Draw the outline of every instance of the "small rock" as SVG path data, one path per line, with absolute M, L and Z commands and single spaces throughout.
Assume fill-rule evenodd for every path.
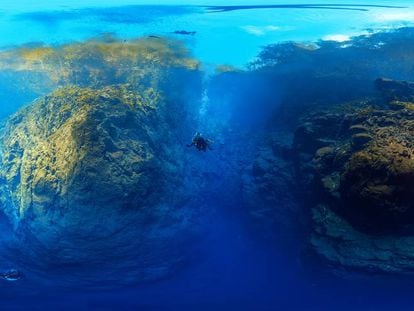
M 359 133 L 352 136 L 352 146 L 354 150 L 359 150 L 361 149 L 373 139 L 371 135 L 363 133 Z
M 354 134 L 367 133 L 368 132 L 368 128 L 366 126 L 359 124 L 355 124 L 357 125 L 354 125 L 349 128 L 352 134 Z

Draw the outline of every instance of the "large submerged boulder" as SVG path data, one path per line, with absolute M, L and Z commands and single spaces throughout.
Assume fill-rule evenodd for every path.
M 16 235 L 14 241 L 8 245 L 16 263 L 33 271 L 52 271 L 64 265 L 77 281 L 94 282 L 111 280 L 115 282 L 137 282 L 165 277 L 186 259 L 185 245 L 191 237 L 189 225 L 190 211 L 184 207 L 183 196 L 180 190 L 182 171 L 181 156 L 172 136 L 173 132 L 170 128 L 167 103 L 155 90 L 149 89 L 142 93 L 137 92 L 129 85 L 120 85 L 97 89 L 82 88 L 73 86 L 61 88 L 19 111 L 6 122 L 1 139 L 0 189 L 2 210 L 13 224 Z

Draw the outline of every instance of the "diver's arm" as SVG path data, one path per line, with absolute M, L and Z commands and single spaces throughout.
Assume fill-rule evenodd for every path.
M 193 142 L 190 144 L 185 145 L 188 147 L 191 147 L 195 145 L 195 143 Z

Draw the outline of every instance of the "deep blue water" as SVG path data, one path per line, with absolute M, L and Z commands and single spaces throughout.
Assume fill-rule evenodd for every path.
M 215 147 L 212 152 L 200 153 L 192 149 L 185 165 L 194 171 L 194 182 L 203 181 L 203 192 L 191 203 L 203 212 L 196 225 L 201 227 L 202 237 L 197 243 L 188 245 L 189 260 L 172 274 L 161 280 L 135 285 L 107 288 L 77 286 L 75 281 L 68 289 L 54 284 L 56 278 L 65 273 L 64 266 L 59 273 L 52 268 L 42 271 L 43 275 L 50 276 L 50 284 L 39 286 L 30 280 L 30 272 L 24 279 L 14 282 L 3 281 L 0 285 L 0 310 L 247 310 L 413 310 L 412 293 L 414 280 L 410 278 L 360 274 L 347 271 L 334 273 L 316 257 L 308 254 L 306 241 L 307 227 L 302 225 L 300 219 L 294 219 L 294 228 L 289 230 L 284 227 L 271 228 L 270 237 L 261 231 L 266 225 L 252 225 L 241 201 L 241 189 L 237 179 L 241 173 L 233 167 L 247 167 L 254 158 L 256 151 L 256 138 L 267 135 L 263 121 L 279 106 L 283 96 L 292 96 L 297 90 L 287 93 L 286 89 L 267 88 L 266 82 L 256 77 L 246 81 L 239 77 L 221 81 L 214 80 L 215 66 L 230 65 L 241 68 L 248 67 L 265 45 L 289 41 L 325 43 L 329 50 L 329 43 L 350 44 L 350 37 L 411 26 L 414 22 L 414 7 L 411 1 L 381 1 L 361 3 L 355 0 L 350 2 L 303 4 L 286 2 L 282 3 L 246 3 L 247 7 L 239 7 L 240 3 L 196 3 L 192 6 L 177 6 L 174 2 L 162 7 L 148 3 L 143 7 L 134 5 L 135 1 L 127 1 L 125 6 L 107 1 L 101 4 L 77 2 L 26 6 L 9 2 L 0 11 L 0 46 L 4 49 L 42 42 L 54 46 L 99 36 L 110 33 L 124 40 L 146 35 L 167 36 L 183 41 L 195 57 L 201 60 L 205 95 L 199 103 L 198 119 L 182 142 L 183 149 L 195 130 L 199 130 L 215 139 Z M 2 79 L 0 88 L 7 99 L 0 100 L 4 118 L 35 98 L 32 94 L 19 98 L 5 86 L 7 79 Z M 320 68 L 337 68 L 333 65 L 311 64 L 301 59 L 291 67 L 281 68 L 276 79 L 283 85 L 284 77 L 298 77 L 297 72 L 313 66 Z M 408 79 L 414 75 L 411 71 L 399 72 L 388 69 L 392 78 Z M 299 89 L 307 96 L 321 96 L 324 91 L 304 88 Z M 5 269 L 14 267 L 13 260 L 3 255 Z M 5 240 L 12 232 L 5 223 L 2 227 Z M 194 35 L 173 34 L 177 31 L 196 31 Z M 362 48 L 356 58 L 371 55 Z M 375 77 L 379 72 L 363 72 L 370 78 Z M 261 102 L 264 106 L 255 106 L 255 101 Z M 11 104 L 8 95 L 17 102 Z
M 209 228 L 213 233 L 199 246 L 203 254 L 203 259 L 188 267 L 172 278 L 158 283 L 112 290 L 100 291 L 71 290 L 63 291 L 56 289 L 31 293 L 20 293 L 16 299 L 8 293 L 10 289 L 18 291 L 19 283 L 8 285 L 2 306 L 7 310 L 151 310 L 320 310 L 411 310 L 412 306 L 411 289 L 414 282 L 397 278 L 367 277 L 358 276 L 347 278 L 332 276 L 311 263 L 305 264 L 301 262 L 300 255 L 295 247 L 291 250 L 252 239 L 250 234 L 244 231 L 236 220 L 230 220 L 232 215 L 223 215 L 215 219 L 215 224 L 210 224 Z

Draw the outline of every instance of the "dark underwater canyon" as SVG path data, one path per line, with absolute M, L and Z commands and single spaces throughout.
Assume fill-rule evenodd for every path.
M 11 296 L 10 300 L 47 294 L 49 288 L 57 287 L 68 295 L 81 289 L 97 310 L 109 310 L 121 300 L 108 298 L 108 306 L 96 302 L 96 289 L 130 291 L 127 286 L 138 286 L 141 305 L 132 303 L 124 309 L 158 309 L 151 305 L 160 292 L 168 292 L 168 283 L 178 284 L 172 293 L 159 295 L 169 302 L 173 295 L 190 295 L 169 304 L 172 310 L 194 308 L 197 295 L 206 291 L 205 311 L 235 301 L 236 289 L 222 296 L 219 292 L 240 282 L 246 301 L 237 307 L 241 310 L 276 310 L 268 305 L 283 305 L 294 290 L 292 275 L 284 270 L 285 265 L 307 276 L 297 290 L 319 311 L 322 307 L 314 286 L 328 287 L 332 279 L 341 279 L 343 291 L 350 296 L 375 280 L 378 292 L 384 291 L 400 277 L 410 286 L 414 264 L 413 147 L 414 111 L 414 29 L 402 29 L 357 37 L 346 43 L 323 41 L 311 44 L 290 42 L 266 47 L 246 71 L 224 65 L 217 67 L 214 74 L 207 75 L 201 62 L 193 58 L 182 42 L 165 38 L 142 38 L 126 42 L 110 37 L 57 46 L 28 46 L 11 49 L 0 54 L 1 95 L 10 100 L 9 111 L 4 112 L 1 139 L 0 191 L 3 229 L 2 244 L 4 261 L 25 275 L 18 283 L 0 285 Z M 213 140 L 213 150 L 205 153 L 186 147 L 197 130 Z M 343 298 L 343 310 L 349 310 L 351 302 Z M 355 287 L 352 282 L 353 278 L 364 280 Z M 210 267 L 212 271 L 204 275 L 203 265 Z M 217 292 L 204 284 L 217 284 Z M 333 305 L 335 295 L 325 302 Z M 323 276 L 314 282 L 314 273 Z M 287 284 L 283 291 L 275 285 Z M 257 305 L 256 297 L 264 300 Z

